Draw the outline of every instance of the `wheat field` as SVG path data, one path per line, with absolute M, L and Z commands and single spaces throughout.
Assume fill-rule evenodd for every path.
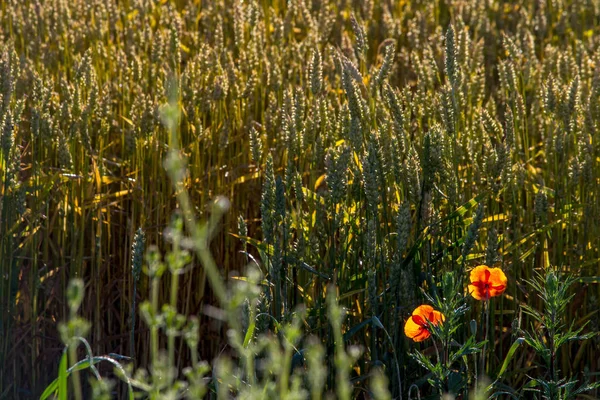
M 336 0 L 1 0 L 0 6 L 0 399 L 176 398 L 397 399 L 594 399 L 599 397 L 600 341 L 600 2 L 596 0 Z

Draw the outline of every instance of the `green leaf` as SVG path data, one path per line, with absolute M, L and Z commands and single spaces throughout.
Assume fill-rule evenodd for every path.
M 441 220 L 443 221 L 447 221 L 455 218 L 459 216 L 463 216 L 470 210 L 476 207 L 484 198 L 488 196 L 489 193 L 486 191 L 474 197 L 455 210 L 446 217 Z
M 243 236 L 232 233 L 228 233 L 232 236 L 254 247 L 261 252 L 271 257 L 274 255 L 274 249 L 273 245 L 264 243 L 260 241 L 247 236 Z M 330 280 L 330 277 L 318 271 L 314 268 L 302 261 L 298 261 L 295 257 L 289 256 L 284 257 L 286 262 L 293 266 L 297 266 L 309 272 L 318 276 L 323 279 Z M 264 259 L 267 257 L 261 257 Z
M 58 388 L 58 379 L 56 379 L 50 384 L 49 384 L 41 395 L 39 400 L 46 400 L 51 395 L 55 393 Z
M 87 358 L 78 362 L 70 368 L 67 368 L 66 348 L 59 365 L 59 376 L 47 386 L 40 397 L 40 400 L 45 400 L 58 391 L 59 400 L 67 400 L 67 378 L 72 372 L 94 367 L 94 365 L 102 361 L 106 361 L 114 365 L 121 373 L 128 387 L 128 400 L 134 400 L 133 388 L 130 380 L 127 376 L 125 371 L 121 365 L 117 361 L 111 357 L 103 356 L 98 356 L 90 358 Z
M 440 374 L 441 370 L 441 366 L 439 364 L 435 364 L 435 365 L 424 355 L 420 352 L 415 350 L 414 352 L 409 354 L 412 358 L 424 368 L 429 371 L 435 376 L 437 377 L 436 375 Z
M 472 354 L 479 352 L 486 342 L 485 341 L 479 342 L 475 342 L 475 338 L 472 336 L 467 339 L 467 340 L 461 347 L 461 348 L 450 356 L 453 363 L 458 360 L 464 356 Z
M 245 348 L 247 348 L 249 343 L 253 336 L 256 325 L 255 321 L 254 323 L 253 321 L 249 326 L 244 339 L 243 346 Z
M 290 265 L 293 266 L 298 266 L 303 269 L 326 280 L 330 280 L 330 277 L 318 271 L 303 261 L 299 261 L 294 257 L 289 255 L 285 257 L 284 257 L 286 262 Z
M 364 327 L 369 324 L 373 322 L 373 317 L 370 318 L 366 320 L 365 320 L 354 326 L 344 334 L 344 341 L 348 340 Z
M 384 326 L 378 318 L 379 317 L 374 316 L 371 318 L 374 325 L 379 328 L 385 330 Z
M 244 242 L 258 249 L 259 250 L 263 251 L 268 255 L 273 257 L 274 251 L 273 245 L 267 244 L 253 238 L 247 236 L 243 236 L 232 233 L 228 233 L 232 236 L 243 241 Z
M 508 366 L 514 355 L 517 349 L 525 340 L 524 338 L 518 338 L 512 345 L 509 350 L 505 358 L 501 368 L 497 376 L 497 379 L 500 379 L 508 367 Z

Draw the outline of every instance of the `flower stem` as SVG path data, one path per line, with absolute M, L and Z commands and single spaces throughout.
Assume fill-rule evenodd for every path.
M 489 299 L 484 302 L 484 309 L 483 311 L 485 315 L 485 323 L 484 330 L 485 328 L 484 344 L 482 352 L 481 361 L 481 374 L 485 374 L 485 359 L 486 355 L 487 343 L 489 332 Z

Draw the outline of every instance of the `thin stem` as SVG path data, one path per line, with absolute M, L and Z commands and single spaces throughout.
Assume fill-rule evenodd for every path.
M 75 399 L 80 400 L 82 399 L 82 391 L 81 384 L 79 376 L 79 372 L 76 368 L 73 372 L 73 384 L 75 395 Z M 68 351 L 71 364 L 75 365 L 77 362 L 77 349 L 75 345 L 70 345 Z
M 174 271 L 172 275 L 171 286 L 171 291 L 170 296 L 171 294 L 170 304 L 173 310 L 176 311 L 178 292 L 178 279 L 179 275 L 178 271 Z M 168 348 L 169 366 L 173 366 L 175 359 L 174 355 L 175 343 L 175 333 L 171 331 L 168 335 Z
M 159 349 L 158 334 L 158 326 L 157 321 L 153 320 L 150 328 L 151 340 L 151 358 L 154 366 L 157 361 L 158 353 Z M 158 312 L 158 301 L 159 279 L 153 275 L 151 285 L 151 304 L 153 315 L 156 315 Z
M 134 277 L 133 288 L 132 302 L 131 313 L 131 320 L 130 337 L 131 355 L 132 359 L 135 358 L 135 337 L 136 307 L 136 300 L 137 282 Z
M 437 363 L 440 364 L 441 362 L 441 360 L 439 350 L 435 341 L 434 339 L 433 342 L 432 340 L 434 346 L 437 358 Z M 439 394 L 441 399 L 443 392 L 441 386 L 439 389 Z
M 484 345 L 482 350 L 481 363 L 481 374 L 485 374 L 486 370 L 485 369 L 485 360 L 489 330 L 489 300 L 484 301 L 484 309 L 483 311 L 485 315 L 485 323 L 484 330 L 485 328 Z
M 386 335 L 392 347 L 394 358 L 394 359 L 396 366 L 396 370 L 399 388 L 399 400 L 402 400 L 402 386 L 400 372 L 399 363 L 398 361 L 396 349 L 393 341 L 387 330 L 383 326 L 381 327 Z

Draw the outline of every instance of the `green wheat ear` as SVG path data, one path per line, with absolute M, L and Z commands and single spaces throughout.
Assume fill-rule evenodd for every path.
M 356 56 L 360 59 L 364 58 L 369 48 L 365 30 L 363 24 L 359 23 L 354 14 L 352 14 L 350 19 L 352 30 L 355 36 L 355 48 Z
M 323 69 L 322 64 L 321 55 L 318 49 L 313 50 L 311 61 L 309 65 L 310 85 L 310 90 L 314 96 L 319 96 L 323 89 Z
M 458 79 L 457 51 L 455 45 L 455 32 L 454 28 L 451 24 L 446 31 L 445 61 L 445 67 L 447 76 L 449 81 L 453 88 L 456 88 L 458 81 Z
M 273 239 L 275 224 L 275 207 L 276 201 L 275 196 L 275 182 L 273 160 L 271 154 L 268 154 L 266 163 L 261 201 L 261 225 L 264 239 L 266 243 L 273 244 Z
M 252 160 L 259 165 L 262 160 L 262 156 L 263 150 L 262 141 L 260 133 L 254 126 L 251 126 L 249 130 L 249 137 L 251 152 Z
M 481 202 L 474 214 L 472 222 L 469 226 L 467 230 L 467 234 L 462 247 L 461 253 L 464 264 L 468 255 L 470 254 L 478 238 L 484 215 L 484 206 Z
M 384 52 L 383 61 L 380 68 L 377 72 L 373 81 L 374 86 L 379 86 L 383 84 L 387 79 L 389 75 L 393 65 L 396 51 L 396 41 L 392 39 L 388 39 L 382 44 L 384 47 Z

